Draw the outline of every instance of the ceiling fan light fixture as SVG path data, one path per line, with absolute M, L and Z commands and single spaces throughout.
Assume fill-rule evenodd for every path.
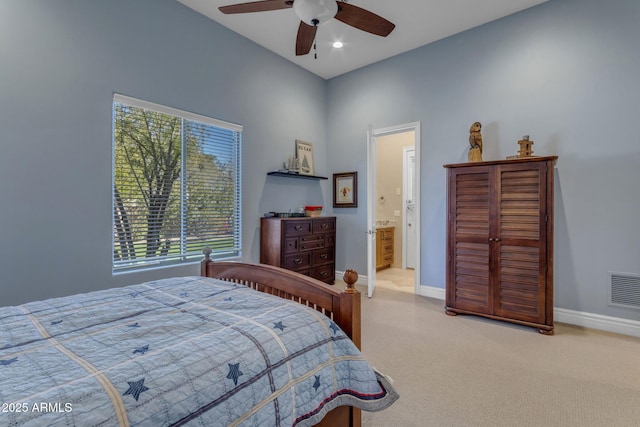
M 308 25 L 314 26 L 322 24 L 333 18 L 338 13 L 338 6 L 336 0 L 295 0 L 293 4 L 293 9 L 300 19 Z

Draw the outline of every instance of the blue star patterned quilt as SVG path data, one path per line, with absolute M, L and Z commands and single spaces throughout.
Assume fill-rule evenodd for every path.
M 181 277 L 25 304 L 0 310 L 0 426 L 270 426 L 306 426 L 318 423 L 326 413 L 337 406 L 350 405 L 369 411 L 382 410 L 399 398 L 386 377 L 373 369 L 348 337 L 329 318 L 310 308 L 238 285 L 206 277 Z

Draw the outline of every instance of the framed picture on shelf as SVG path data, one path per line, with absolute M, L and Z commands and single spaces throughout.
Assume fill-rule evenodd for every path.
M 313 147 L 311 143 L 299 140 L 296 140 L 295 143 L 296 153 L 296 157 L 298 161 L 299 171 L 300 174 L 309 175 L 314 175 L 315 173 L 313 159 Z
M 333 174 L 333 199 L 334 197 L 333 206 L 335 208 L 350 208 L 357 207 L 357 172 L 345 172 L 341 173 Z

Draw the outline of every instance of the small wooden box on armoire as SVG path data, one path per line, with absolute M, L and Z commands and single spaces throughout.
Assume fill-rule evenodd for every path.
M 554 167 L 557 156 L 550 156 L 444 165 L 447 170 L 447 241 L 446 314 L 472 314 L 534 327 L 542 334 L 553 335 L 553 211 Z

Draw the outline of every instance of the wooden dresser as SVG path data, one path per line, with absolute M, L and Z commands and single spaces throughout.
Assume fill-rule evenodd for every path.
M 330 284 L 335 283 L 335 259 L 336 217 L 297 217 L 295 218 L 261 218 L 260 243 L 260 262 L 299 272 Z
M 378 227 L 376 231 L 377 232 L 376 241 L 376 269 L 379 270 L 388 268 L 394 263 L 394 231 L 395 227 Z
M 509 160 L 445 165 L 448 177 L 447 275 L 446 280 L 446 313 L 452 315 L 459 313 L 473 314 L 535 327 L 543 334 L 553 335 L 553 213 L 554 166 L 557 156 L 524 158 Z

